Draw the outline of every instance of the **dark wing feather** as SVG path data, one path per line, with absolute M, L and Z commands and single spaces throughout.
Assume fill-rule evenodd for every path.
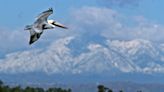
M 30 36 L 30 40 L 29 43 L 30 45 L 39 39 L 42 33 L 35 33 L 35 34 Z

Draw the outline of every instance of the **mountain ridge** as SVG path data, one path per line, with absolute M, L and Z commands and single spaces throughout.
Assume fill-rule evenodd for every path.
M 131 73 L 136 72 L 149 74 L 154 73 L 164 73 L 164 52 L 163 48 L 164 49 L 162 44 L 155 44 L 145 40 L 139 39 L 128 41 L 110 40 L 106 39 L 105 47 L 103 44 L 91 42 L 85 48 L 88 50 L 74 57 L 71 53 L 72 48 L 68 46 L 70 43 L 75 45 L 77 44 L 72 43 L 72 40 L 76 40 L 76 38 L 74 37 L 66 37 L 57 40 L 54 42 L 49 46 L 44 49 L 39 49 L 27 51 L 11 53 L 6 56 L 5 59 L 0 59 L 0 72 L 3 73 L 17 73 L 40 72 L 44 72 L 48 74 L 63 73 L 69 73 L 73 74 L 90 73 L 113 72 L 117 71 L 125 73 Z

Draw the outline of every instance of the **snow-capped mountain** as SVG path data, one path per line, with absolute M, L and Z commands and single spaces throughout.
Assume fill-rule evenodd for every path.
M 20 52 L 17 52 L 9 54 L 3 59 L 0 60 L 0 73 L 21 73 L 40 72 L 44 72 L 48 74 L 60 74 L 67 73 L 72 74 L 93 73 L 100 73 L 107 72 L 111 73 L 115 72 L 115 73 L 119 72 L 126 73 L 164 73 L 164 49 L 162 44 L 159 44 L 153 43 L 149 41 L 139 39 L 135 40 L 127 41 L 112 40 L 107 40 L 106 39 L 105 44 L 96 43 L 92 43 L 88 44 L 85 48 L 87 49 L 86 51 L 75 56 L 71 54 L 71 52 L 73 48 L 69 48 L 69 44 L 73 44 L 73 40 L 75 40 L 75 37 L 68 37 L 57 40 L 49 46 L 47 48 Z

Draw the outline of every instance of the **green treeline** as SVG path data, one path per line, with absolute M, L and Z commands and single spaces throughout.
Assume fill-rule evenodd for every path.
M 9 85 L 4 85 L 2 81 L 0 81 L 0 92 L 72 92 L 71 89 L 67 89 L 66 91 L 66 89 L 58 88 L 52 87 L 54 88 L 49 88 L 46 90 L 42 88 L 36 87 L 37 88 L 31 87 L 29 87 L 29 86 L 25 88 L 21 88 L 20 86 L 12 87 L 7 86 Z
M 114 92 L 112 89 L 108 88 L 103 85 L 98 85 L 97 88 L 98 88 L 98 92 Z M 121 92 L 125 92 L 122 90 L 118 91 Z M 139 92 L 143 92 L 140 90 L 136 91 Z
M 72 92 L 72 90 L 70 89 L 65 89 L 53 87 L 49 88 L 45 90 L 44 88 L 36 87 L 32 87 L 28 86 L 24 88 L 23 88 L 19 86 L 11 87 L 7 85 L 3 85 L 5 84 L 0 80 L 0 92 Z M 105 85 L 98 85 L 97 88 L 98 89 L 97 92 L 115 92 L 113 90 L 109 88 L 104 86 Z M 121 92 L 125 92 L 122 90 L 118 91 Z M 138 91 L 136 92 L 143 92 L 140 90 Z

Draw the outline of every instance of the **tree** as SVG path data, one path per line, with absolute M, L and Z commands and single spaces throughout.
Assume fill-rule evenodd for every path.
M 118 91 L 121 92 L 123 92 L 123 90 Z
M 36 88 L 35 87 L 35 91 L 40 92 L 45 92 L 43 88 L 38 88 L 40 87 Z
M 3 84 L 3 83 L 0 79 L 0 86 L 4 85 Z
M 69 87 L 68 92 L 72 92 L 72 91 Z
M 4 85 L 2 81 L 0 81 L 0 86 L 1 84 L 0 88 L 0 92 L 72 92 L 71 89 L 65 90 L 67 89 L 58 88 L 52 87 L 54 88 L 50 88 L 46 91 L 42 88 L 36 87 L 36 88 L 28 86 L 25 88 L 24 89 L 19 86 L 11 87 L 7 86 L 9 85 Z
M 102 85 L 98 85 L 97 89 L 98 87 L 98 92 L 105 92 L 104 86 Z
M 23 91 L 20 86 L 17 86 L 9 89 L 11 89 L 11 92 L 22 92 Z
M 29 87 L 29 86 L 25 88 L 24 92 L 35 92 L 35 89 L 31 87 Z
M 11 90 L 9 86 L 3 86 L 2 91 L 3 92 L 11 92 Z
M 109 89 L 108 92 L 113 92 L 112 89 Z

